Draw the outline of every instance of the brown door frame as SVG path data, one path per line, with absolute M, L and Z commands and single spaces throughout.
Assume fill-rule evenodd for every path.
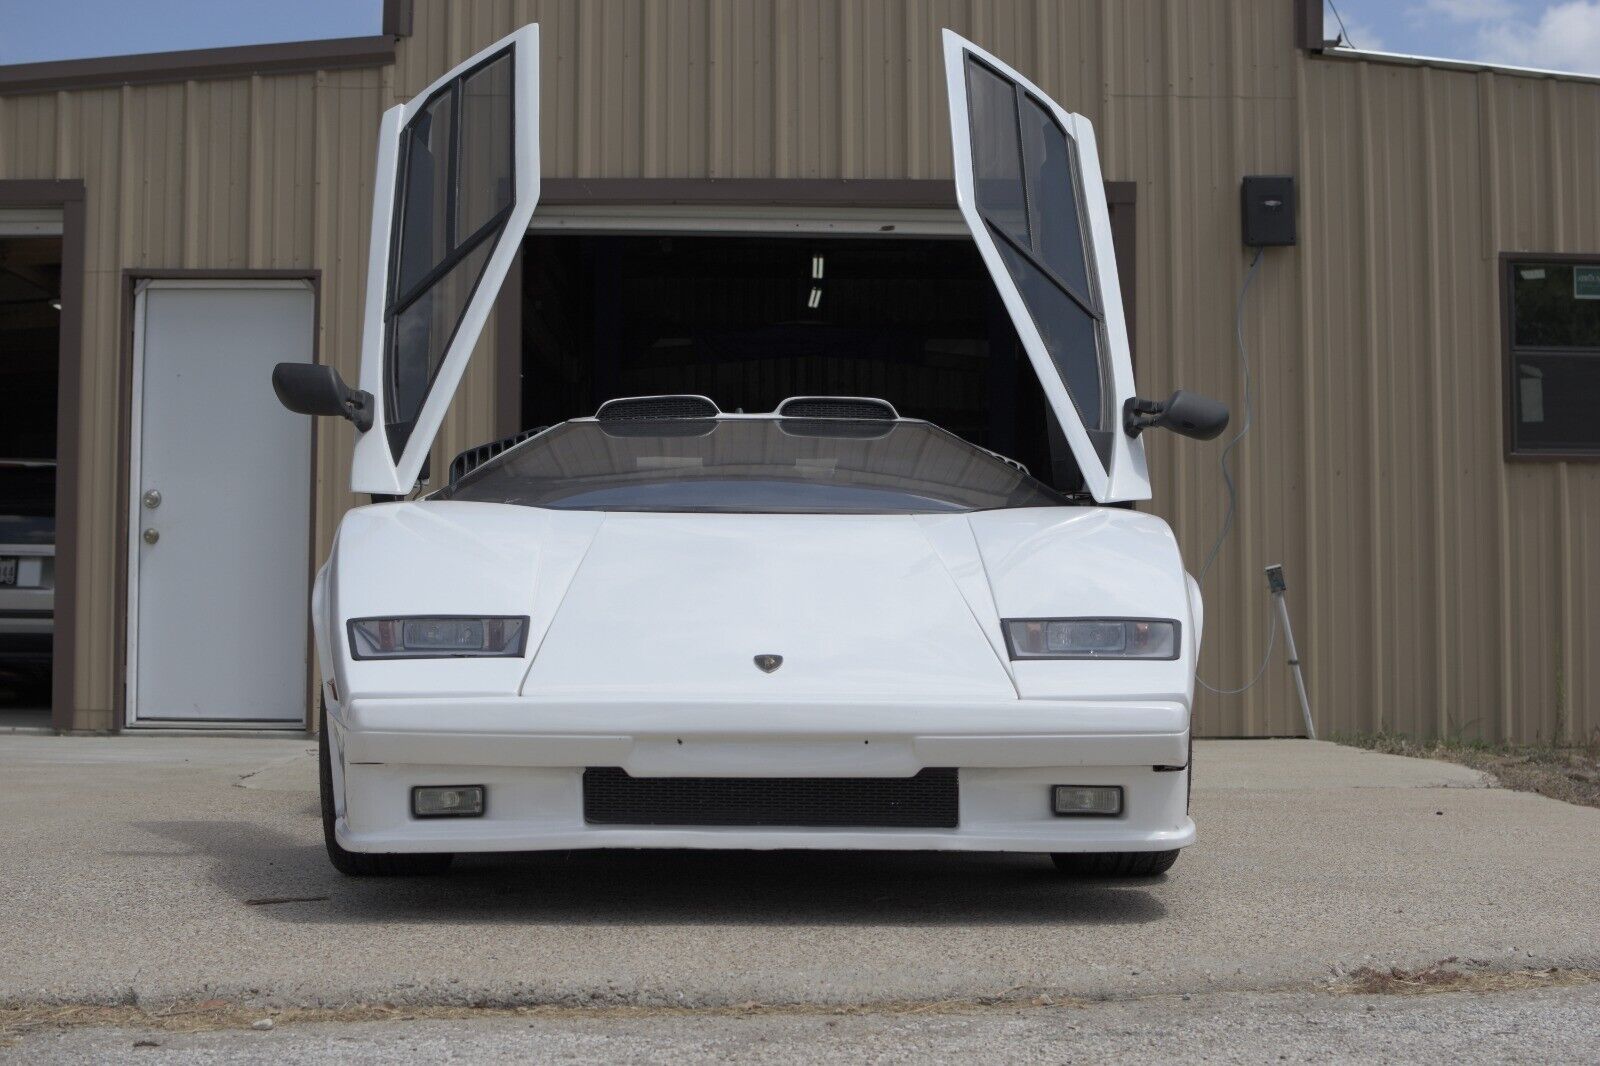
M 542 180 L 540 206 L 579 206 L 598 209 L 627 206 L 693 205 L 700 206 L 775 206 L 841 208 L 956 208 L 954 181 L 929 179 L 556 179 Z M 520 247 L 495 305 L 496 432 L 505 437 L 526 428 L 521 423 L 522 331 L 522 254 Z M 1135 288 L 1137 183 L 1129 181 L 1105 182 L 1118 270 L 1122 288 L 1130 351 L 1136 354 Z
M 55 572 L 52 632 L 52 727 L 59 733 L 72 729 L 75 706 L 76 629 L 79 527 L 78 490 L 81 468 L 79 428 L 81 421 L 86 186 L 81 180 L 0 180 L 0 207 L 60 208 L 62 212 L 61 319 L 58 339 Z
M 128 699 L 127 684 L 128 594 L 129 588 L 128 555 L 130 496 L 132 406 L 135 401 L 132 388 L 136 297 L 139 283 L 152 280 L 300 280 L 310 283 L 313 293 L 313 326 L 312 363 L 321 364 L 322 278 L 321 269 L 164 269 L 130 268 L 122 272 L 120 318 L 122 323 L 119 368 L 118 401 L 124 430 L 118 438 L 118 472 L 115 581 L 116 589 L 116 630 L 113 656 L 115 687 L 112 730 L 121 733 L 126 727 Z M 307 535 L 310 546 L 306 579 L 307 605 L 319 565 L 316 550 L 317 508 L 316 473 L 319 441 L 318 420 L 312 417 L 309 477 L 311 500 Z M 308 630 L 308 700 L 302 725 L 309 731 L 318 725 L 315 700 L 317 663 L 314 632 Z M 200 720 L 192 728 L 214 728 Z

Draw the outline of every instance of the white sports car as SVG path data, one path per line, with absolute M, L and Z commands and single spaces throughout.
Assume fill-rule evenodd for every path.
M 330 367 L 286 363 L 273 374 L 279 398 L 297 412 L 343 415 L 358 426 L 352 487 L 386 501 L 349 511 L 315 584 L 312 606 L 326 713 L 321 736 L 321 792 L 328 853 L 346 874 L 437 872 L 457 853 L 612 847 L 986 850 L 1049 853 L 1063 870 L 1112 875 L 1160 874 L 1195 837 L 1188 810 L 1191 703 L 1202 619 L 1199 592 L 1162 520 L 1111 504 L 1150 496 L 1140 431 L 1158 425 L 1207 439 L 1227 424 L 1220 404 L 1180 392 L 1163 403 L 1136 398 L 1093 131 L 1011 68 L 947 30 L 945 48 L 959 206 L 1081 473 L 1082 491 L 1058 493 L 1017 465 L 872 398 L 795 397 L 768 414 L 725 413 L 701 395 L 614 399 L 589 416 L 464 453 L 443 489 L 407 500 L 538 199 L 538 27 L 528 26 L 465 63 L 382 121 L 360 386 L 346 386 Z

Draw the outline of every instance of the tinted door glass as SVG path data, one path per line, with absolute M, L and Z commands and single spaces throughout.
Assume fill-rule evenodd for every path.
M 428 106 L 410 123 L 402 144 L 405 161 L 400 212 L 398 255 L 391 300 L 403 296 L 420 283 L 448 252 L 446 229 L 449 157 L 453 119 L 453 93 L 446 92 Z
M 1050 116 L 1030 97 L 1023 105 L 1023 140 L 1028 181 L 1033 205 L 1038 256 L 1049 269 L 1069 286 L 1082 302 L 1095 307 L 1086 261 L 1081 220 L 1079 216 L 1076 155 L 1070 140 Z M 1040 206 L 1047 203 L 1066 205 L 1069 197 L 1073 209 L 1045 210 Z
M 506 55 L 464 79 L 462 101 L 462 144 L 460 160 L 460 200 L 457 227 L 458 241 L 466 241 L 512 204 L 512 164 L 511 59 Z
M 386 425 L 391 451 L 398 457 L 405 445 L 470 299 L 479 282 L 512 206 L 514 188 L 513 57 L 509 50 L 442 87 L 410 123 L 402 136 L 403 165 L 396 203 L 397 243 L 388 310 Z
M 969 67 L 971 112 L 970 116 L 974 137 L 974 184 L 979 208 L 989 220 L 1006 234 L 1026 247 L 1030 242 L 1026 196 L 1022 176 L 1022 162 L 1014 87 L 981 66 L 972 63 Z
M 981 63 L 969 59 L 967 68 L 976 206 L 996 237 L 995 243 L 1102 462 L 1108 464 L 1112 442 L 1106 413 L 1101 312 L 1087 254 L 1075 150 L 1069 137 L 1037 100 L 1019 91 Z
M 402 447 L 456 328 L 462 313 L 481 275 L 493 248 L 493 242 L 483 241 L 394 318 L 391 329 L 392 345 L 391 359 L 392 379 L 388 419 L 396 452 Z
M 1077 412 L 1087 429 L 1095 431 L 1105 428 L 1102 376 L 1099 355 L 1099 323 L 1029 260 L 1003 241 L 998 247 L 1040 333 Z M 1109 455 L 1109 442 L 1090 432 L 1103 461 Z

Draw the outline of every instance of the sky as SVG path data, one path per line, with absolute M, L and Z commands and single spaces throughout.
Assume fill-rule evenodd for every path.
M 1559 70 L 1600 75 L 1600 0 L 1332 0 L 1325 26 L 1329 38 L 1340 32 L 1334 9 L 1342 16 L 1350 44 L 1355 48 Z
M 381 27 L 381 0 L 11 0 L 0 0 L 0 64 L 135 53 L 376 34 Z M 1355 48 L 1600 74 L 1600 0 L 1332 0 Z M 1339 31 L 1331 10 L 1326 23 L 1330 36 Z
M 109 0 L 0 0 L 0 64 L 315 39 L 373 35 L 380 33 L 382 0 Z

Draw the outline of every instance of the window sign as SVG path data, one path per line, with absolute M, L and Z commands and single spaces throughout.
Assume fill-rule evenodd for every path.
M 1575 266 L 1573 270 L 1574 298 L 1580 300 L 1600 300 L 1600 264 Z

